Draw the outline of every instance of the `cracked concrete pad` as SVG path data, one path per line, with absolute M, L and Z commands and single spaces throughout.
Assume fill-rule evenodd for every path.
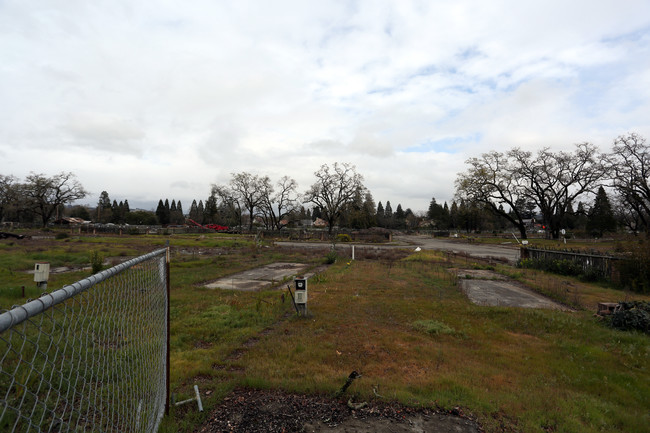
M 567 310 L 567 308 L 545 297 L 518 285 L 504 281 L 488 280 L 470 279 L 461 281 L 461 287 L 463 291 L 474 304 L 488 306 L 501 306 L 531 308 L 543 308 L 550 309 Z
M 458 276 L 461 280 L 459 282 L 462 290 L 473 304 L 487 306 L 500 306 L 530 308 L 539 308 L 563 310 L 571 310 L 564 306 L 555 302 L 550 299 L 531 290 L 520 284 L 513 281 L 502 275 L 492 271 L 486 270 L 460 269 L 456 271 Z
M 288 277 L 303 274 L 308 265 L 300 263 L 274 263 L 265 266 L 245 271 L 225 277 L 205 285 L 205 287 L 212 289 L 218 288 L 222 289 L 246 291 L 257 291 L 269 286 L 275 282 L 279 282 Z

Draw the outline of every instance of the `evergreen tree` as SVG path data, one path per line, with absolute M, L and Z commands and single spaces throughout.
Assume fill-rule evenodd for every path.
M 159 201 L 159 206 L 156 212 L 160 225 L 166 225 L 170 223 L 170 207 L 168 199 L 165 199 L 164 204 L 161 199 L 160 203 Z
M 445 230 L 449 229 L 450 212 L 449 208 L 446 201 L 445 201 L 442 208 L 441 223 L 441 228 Z
M 587 212 L 583 203 L 584 202 L 579 202 L 575 213 L 576 217 L 574 223 L 574 228 L 577 230 L 586 230 L 587 220 L 588 219 Z
M 384 208 L 381 201 L 377 204 L 376 216 L 379 217 L 383 218 L 384 216 Z
M 124 202 L 122 201 L 120 201 L 118 205 L 118 210 L 117 215 L 118 213 L 117 222 L 117 223 L 122 224 L 126 223 L 125 222 L 125 213 Z
M 203 214 L 203 224 L 212 224 L 217 222 L 216 219 L 218 211 L 217 200 L 215 195 L 211 194 L 206 201 Z
M 120 222 L 120 213 L 119 206 L 116 200 L 113 200 L 113 203 L 111 208 L 112 210 L 111 222 L 117 224 L 121 223 Z
M 361 190 L 356 190 L 351 201 L 346 204 L 345 208 L 340 217 L 340 225 L 350 227 L 357 229 L 367 228 L 367 222 L 364 217 L 363 212 L 363 200 L 361 194 Z
M 393 213 L 390 201 L 387 201 L 384 210 L 384 227 L 388 228 L 392 228 L 393 226 Z
M 616 230 L 616 220 L 606 193 L 603 187 L 600 185 L 594 203 L 589 213 L 589 218 L 587 222 L 587 229 L 593 236 L 602 237 L 604 232 L 612 232 Z
M 435 197 L 432 197 L 427 214 L 427 218 L 432 221 L 436 228 L 441 229 L 447 229 L 449 226 L 449 211 L 445 201 L 445 207 L 437 203 Z
M 398 203 L 398 205 L 394 215 L 395 224 L 394 224 L 396 228 L 400 229 L 405 228 L 406 224 L 405 217 L 406 217 L 405 212 L 404 212 L 400 203 Z
M 111 206 L 111 202 L 108 194 L 106 191 L 102 191 L 99 198 L 98 206 L 104 209 L 112 207 Z
M 471 231 L 471 224 L 472 226 L 471 220 L 470 211 L 468 206 L 465 200 L 461 200 L 460 204 L 458 206 L 458 228 L 467 232 Z
M 202 201 L 203 200 L 200 200 L 197 207 L 197 219 L 194 220 L 201 224 L 204 224 L 205 219 L 204 214 L 204 205 Z
M 196 200 L 194 199 L 190 207 L 189 214 L 189 218 L 195 221 L 195 222 L 199 222 L 198 215 L 198 206 Z
M 407 208 L 405 212 L 405 217 L 406 227 L 409 229 L 414 229 L 418 227 L 419 223 L 419 219 L 413 212 L 410 208 Z
M 162 225 L 167 224 L 166 213 L 165 207 L 163 203 L 162 199 L 160 199 L 155 213 L 158 220 L 158 223 Z
M 178 222 L 178 217 L 177 208 L 176 204 L 175 199 L 173 199 L 170 206 L 169 211 L 169 220 L 170 224 L 177 224 Z
M 102 191 L 100 195 L 97 207 L 97 219 L 99 223 L 105 223 L 110 222 L 112 218 L 112 214 L 111 203 L 108 193 L 106 191 Z
M 124 202 L 124 213 L 127 214 L 131 211 L 130 210 L 129 204 L 127 199 L 125 199 Z
M 381 201 L 380 201 L 377 206 L 377 210 L 375 216 L 376 222 L 379 227 L 384 227 L 385 221 L 385 213 L 384 208 Z
M 450 216 L 449 221 L 449 225 L 451 229 L 458 229 L 459 225 L 459 211 L 457 203 L 453 200 L 450 210 L 449 214 Z
M 362 213 L 363 213 L 363 217 L 365 221 L 365 227 L 372 227 L 377 224 L 375 214 L 375 205 L 374 200 L 370 191 L 367 191 L 364 199 Z
M 182 205 L 181 201 L 176 202 L 175 200 L 172 200 L 172 203 L 170 207 L 170 223 L 175 224 L 185 224 L 185 218 L 183 214 Z

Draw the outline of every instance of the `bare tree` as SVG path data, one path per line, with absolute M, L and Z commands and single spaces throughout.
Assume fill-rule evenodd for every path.
M 267 227 L 279 230 L 282 228 L 282 220 L 289 214 L 297 210 L 299 205 L 296 192 L 297 186 L 297 182 L 288 176 L 284 176 L 276 183 L 277 193 L 273 194 L 276 190 L 268 182 L 261 185 L 263 189 L 262 194 L 263 195 L 261 207 L 263 211 Z
M 239 210 L 240 225 L 241 223 L 241 209 L 247 211 L 249 216 L 249 231 L 252 231 L 254 220 L 258 213 L 263 202 L 264 194 L 266 190 L 272 189 L 269 177 L 265 176 L 261 177 L 247 172 L 232 173 L 232 177 L 229 183 L 228 187 L 213 185 L 212 192 L 213 194 L 221 197 L 223 202 L 234 208 Z
M 44 228 L 56 211 L 58 207 L 85 197 L 88 193 L 72 173 L 62 172 L 52 177 L 46 177 L 45 175 L 32 173 L 26 177 L 26 182 L 22 186 L 21 190 L 26 205 L 34 211 L 36 215 L 40 215 Z
M 14 175 L 4 175 L 0 174 L 0 222 L 4 221 L 5 214 L 7 209 L 12 206 L 15 206 L 17 199 L 17 187 L 16 183 L 17 179 Z
M 645 138 L 635 133 L 631 133 L 627 135 L 621 135 L 615 140 L 612 153 L 606 160 L 611 173 L 612 185 L 619 195 L 624 206 L 628 208 L 628 219 L 635 222 L 635 229 L 644 229 L 650 235 L 648 228 L 650 221 L 650 148 L 646 143 Z
M 577 198 L 586 193 L 593 193 L 605 178 L 607 170 L 595 146 L 589 143 L 576 144 L 576 149 L 573 153 L 561 152 L 553 153 L 547 148 L 541 149 L 534 158 L 532 153 L 516 148 L 508 152 L 508 156 L 513 159 L 513 167 L 520 179 L 520 183 L 524 196 L 535 203 L 540 210 L 552 237 L 557 239 L 568 211 L 572 203 L 577 202 Z
M 524 209 L 519 206 L 524 195 L 524 189 L 522 185 L 522 179 L 516 167 L 506 154 L 494 151 L 482 154 L 480 158 L 470 158 L 465 163 L 471 165 L 467 172 L 458 174 L 456 181 L 456 194 L 459 199 L 472 203 L 480 203 L 496 215 L 504 218 L 515 226 L 523 239 L 527 238 Z
M 220 185 L 213 185 L 211 191 L 211 195 L 206 201 L 204 212 L 204 221 L 212 223 L 216 221 L 211 220 L 220 208 L 226 221 L 230 226 L 234 220 L 238 226 L 242 225 L 242 215 L 241 205 L 238 198 L 228 186 Z
M 355 166 L 348 163 L 334 163 L 333 168 L 326 164 L 322 165 L 320 169 L 314 173 L 317 180 L 305 194 L 304 203 L 312 203 L 321 209 L 322 215 L 329 225 L 328 231 L 331 234 L 336 221 L 348 203 L 352 201 L 358 191 L 365 191 L 363 184 L 363 176 L 357 173 Z

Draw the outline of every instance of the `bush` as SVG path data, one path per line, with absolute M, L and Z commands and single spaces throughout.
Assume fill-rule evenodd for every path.
M 620 282 L 623 288 L 639 293 L 650 293 L 650 252 L 646 241 L 641 241 L 634 245 L 629 256 L 624 259 L 619 261 L 616 265 L 617 270 L 620 276 Z
M 351 236 L 347 234 L 338 234 L 336 237 L 337 241 L 342 242 L 351 242 L 352 240 Z
M 650 302 L 637 301 L 633 302 L 620 302 L 621 309 L 612 314 L 610 321 L 610 325 L 616 329 L 625 330 L 636 330 L 647 333 L 650 333 Z
M 431 335 L 442 335 L 440 334 L 454 335 L 457 333 L 454 329 L 441 322 L 439 322 L 432 320 L 421 320 L 414 322 L 410 325 L 415 329 L 424 332 Z
M 525 268 L 532 268 L 563 275 L 571 275 L 575 276 L 580 275 L 583 271 L 580 265 L 574 261 L 563 259 L 564 260 L 550 259 L 521 259 L 518 263 L 518 267 Z
M 104 258 L 102 254 L 98 251 L 93 249 L 90 253 L 90 262 L 92 270 L 92 274 L 95 274 L 99 272 L 103 269 L 103 264 Z
M 55 234 L 55 239 L 59 240 L 68 238 L 70 236 L 65 232 L 59 232 Z
M 529 259 L 520 259 L 517 264 L 517 267 L 524 268 L 538 269 L 543 271 L 561 275 L 572 276 L 576 276 L 583 280 L 592 282 L 601 280 L 605 278 L 599 270 L 591 268 L 585 270 L 579 262 L 566 259 L 552 259 L 548 258 L 544 259 Z
M 338 257 L 338 256 L 335 250 L 332 250 L 328 252 L 325 257 L 325 260 L 327 264 L 331 264 L 335 263 Z

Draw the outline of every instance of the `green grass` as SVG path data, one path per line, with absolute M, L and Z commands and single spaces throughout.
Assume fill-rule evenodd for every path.
M 353 369 L 364 374 L 348 391 L 358 401 L 376 399 L 375 391 L 386 400 L 417 406 L 452 408 L 458 406 L 477 417 L 487 431 L 642 432 L 650 421 L 647 403 L 650 399 L 650 339 L 647 335 L 612 330 L 593 317 L 592 303 L 626 295 L 613 289 L 527 270 L 495 266 L 498 272 L 507 273 L 543 290 L 571 290 L 567 296 L 579 300 L 576 312 L 474 306 L 458 291 L 456 274 L 446 268 L 455 266 L 446 255 L 424 251 L 399 259 L 403 254 L 356 261 L 341 260 L 309 281 L 309 307 L 313 318 L 296 318 L 290 300 L 282 302 L 281 291 L 243 292 L 204 289 L 203 285 L 225 275 L 276 261 L 299 261 L 314 264 L 323 263 L 324 254 L 255 246 L 250 238 L 217 235 L 86 237 L 47 241 L 44 245 L 0 242 L 0 302 L 4 305 L 21 301 L 15 292 L 20 285 L 33 286 L 32 276 L 22 272 L 33 268 L 33 253 L 61 263 L 88 263 L 91 249 L 122 258 L 156 249 L 169 240 L 172 246 L 171 281 L 171 388 L 179 400 L 192 397 L 194 383 L 199 385 L 206 410 L 199 414 L 193 404 L 173 408 L 161 427 L 161 432 L 192 431 L 208 419 L 210 410 L 235 387 L 277 388 L 298 392 L 335 394 Z M 88 275 L 82 272 L 53 275 L 49 285 L 51 290 Z

